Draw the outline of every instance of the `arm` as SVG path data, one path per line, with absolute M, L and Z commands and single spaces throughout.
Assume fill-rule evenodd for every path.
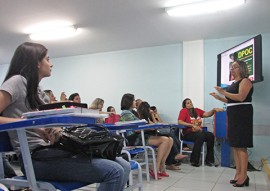
M 233 100 L 242 102 L 243 101 L 245 100 L 249 92 L 252 87 L 252 84 L 250 80 L 245 78 L 246 79 L 243 79 L 239 85 L 239 93 L 237 94 L 230 93 L 219 87 L 215 87 L 216 90 L 221 94 Z
M 66 92 L 61 92 L 60 98 L 60 102 L 64 102 L 68 101 L 67 97 L 65 93 Z
M 216 112 L 220 112 L 225 111 L 221 108 L 213 108 L 213 109 L 207 112 L 204 112 L 202 117 L 205 118 L 213 116 Z
M 157 118 L 158 122 L 163 122 L 162 119 L 161 119 L 159 114 L 157 112 L 155 115 L 155 118 Z
M 189 127 L 193 129 L 195 131 L 202 131 L 202 129 L 198 126 L 194 124 L 188 123 L 182 120 L 178 120 L 178 124 L 183 125 L 187 127 Z
M 46 128 L 38 128 L 40 129 L 35 129 L 35 132 L 39 134 L 44 141 L 46 142 L 50 141 L 51 143 L 52 144 L 56 142 L 59 138 L 60 136 L 61 128 L 54 128 L 48 129 L 50 128 L 44 129 Z M 4 91 L 0 91 L 0 113 L 4 111 L 12 102 L 12 98 L 10 94 Z M 2 124 L 19 121 L 24 119 L 19 118 L 15 118 L 3 117 L 0 116 L 0 124 Z
M 4 91 L 0 91 L 0 113 L 1 113 L 12 103 L 12 99 L 10 94 Z M 11 123 L 9 122 L 14 122 L 22 120 L 22 119 L 13 118 L 3 117 L 0 116 L 0 124 Z
M 209 94 L 214 97 L 216 99 L 222 102 L 226 103 L 229 101 L 224 97 L 222 97 L 217 94 L 218 93 L 213 92 Z

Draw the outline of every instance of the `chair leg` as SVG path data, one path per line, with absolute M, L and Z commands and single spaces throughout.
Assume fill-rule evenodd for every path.
M 156 167 L 156 158 L 155 151 L 152 147 L 148 146 L 150 147 L 146 147 L 151 150 L 153 162 L 153 164 L 154 170 L 153 168 L 155 175 L 155 180 L 158 180 L 157 173 L 158 173 L 158 169 Z
M 205 141 L 202 146 L 202 154 L 201 152 L 202 156 L 202 165 L 204 168 L 205 162 Z

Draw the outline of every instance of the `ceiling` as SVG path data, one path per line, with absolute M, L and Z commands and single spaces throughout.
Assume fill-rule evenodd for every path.
M 94 53 L 163 45 L 178 43 L 184 41 L 191 41 L 201 39 L 212 39 L 259 34 L 270 33 L 270 0 L 248 0 L 243 6 L 214 14 L 189 17 L 190 18 L 170 17 L 164 12 L 164 8 L 169 0 L 0 0 L 0 64 L 8 64 L 17 46 L 26 41 L 30 41 L 28 35 L 23 32 L 25 28 L 40 22 L 55 20 L 69 20 L 78 27 L 82 29 L 80 34 L 71 38 L 63 40 L 44 42 L 38 42 L 45 45 L 49 50 L 50 57 L 53 58 Z

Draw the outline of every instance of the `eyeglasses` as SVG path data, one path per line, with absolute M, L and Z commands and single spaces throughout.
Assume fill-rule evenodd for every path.
M 230 70 L 233 70 L 240 67 L 238 66 L 234 66 L 236 67 L 231 67 Z

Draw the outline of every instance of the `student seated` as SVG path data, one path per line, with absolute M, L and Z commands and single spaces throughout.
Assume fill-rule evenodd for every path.
M 68 99 L 70 101 L 77 103 L 81 103 L 81 99 L 79 94 L 78 93 L 74 93 L 70 95 Z
M 36 128 L 34 129 L 25 129 L 29 145 L 30 151 L 36 157 L 32 159 L 35 175 L 38 180 L 44 180 L 63 181 L 67 182 L 74 181 L 89 183 L 100 183 L 98 190 L 102 191 L 106 190 L 115 191 L 123 190 L 128 179 L 130 171 L 130 166 L 128 162 L 121 158 L 117 157 L 115 161 L 98 158 L 90 158 L 85 155 L 70 153 L 68 151 L 60 150 L 55 147 L 48 149 L 41 149 L 45 146 L 54 145 L 61 135 L 61 128 Z M 0 117 L 0 124 L 24 120 L 21 119 L 22 113 L 37 110 L 38 106 L 45 103 L 40 99 L 38 89 L 39 83 L 42 79 L 51 75 L 52 65 L 49 58 L 47 48 L 40 44 L 27 42 L 20 45 L 15 52 L 11 62 L 6 76 L 0 88 L 0 113 L 3 113 Z M 7 131 L 12 145 L 17 155 L 20 156 L 20 147 L 16 131 Z M 33 151 L 38 148 L 40 148 L 38 153 Z M 22 170 L 25 175 L 24 167 L 22 164 Z
M 182 108 L 179 114 L 178 119 L 178 124 L 180 124 L 186 126 L 186 127 L 183 131 L 183 139 L 189 141 L 193 141 L 194 143 L 193 149 L 191 154 L 190 161 L 192 166 L 198 167 L 201 165 L 199 165 L 201 150 L 203 143 L 206 142 L 207 146 L 207 153 L 205 161 L 205 164 L 209 166 L 213 166 L 214 162 L 214 140 L 215 138 L 212 132 L 206 132 L 202 131 L 202 119 L 200 118 L 204 118 L 211 117 L 216 112 L 223 111 L 223 109 L 219 108 L 215 108 L 210 111 L 206 112 L 198 108 L 194 108 L 192 102 L 189 98 L 186 98 L 182 103 Z
M 166 136 L 173 139 L 173 145 L 169 154 L 166 160 L 166 168 L 170 170 L 180 170 L 180 168 L 177 164 L 179 163 L 176 161 L 179 161 L 187 157 L 187 155 L 183 155 L 179 153 L 180 147 L 180 142 L 178 138 L 172 133 L 171 134 L 170 128 L 166 128 L 167 131 L 163 132 L 160 132 L 160 130 L 164 130 L 165 129 L 155 130 L 154 133 L 156 133 L 156 136 Z M 148 102 L 143 101 L 139 106 L 137 111 L 140 117 L 140 119 L 145 119 L 150 124 L 159 123 L 161 123 L 156 120 L 154 112 L 150 109 L 150 104 L 149 106 Z M 153 133 L 153 131 L 151 132 L 150 130 L 150 133 Z M 147 130 L 145 133 L 147 134 Z
M 173 142 L 172 138 L 164 136 L 154 136 L 149 134 L 145 134 L 145 141 L 146 145 L 155 146 L 159 147 L 158 148 L 157 150 L 156 167 L 158 171 L 158 179 L 161 179 L 162 176 L 166 177 L 170 176 L 166 173 L 165 168 L 165 162 L 169 154 L 173 144 Z M 122 112 L 121 114 L 120 121 L 128 121 L 139 120 L 132 112 L 132 111 L 135 107 L 135 98 L 133 94 L 124 94 L 121 101 L 121 108 Z M 138 132 L 132 131 L 134 132 L 129 132 L 127 138 L 129 142 L 129 145 L 141 146 L 142 145 L 141 134 L 142 133 Z M 155 176 L 153 170 L 153 165 L 149 170 L 151 177 L 154 178 Z

